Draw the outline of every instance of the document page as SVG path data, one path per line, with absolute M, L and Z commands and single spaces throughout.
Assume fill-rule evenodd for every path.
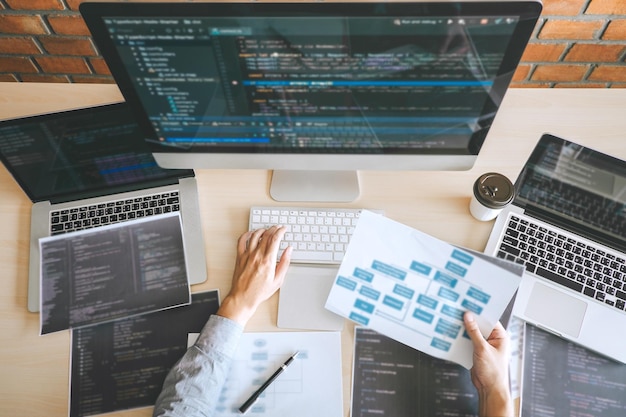
M 459 365 L 433 357 L 367 328 L 356 326 L 355 331 L 351 417 L 391 416 L 396 417 L 412 417 L 417 416 L 478 417 L 478 394 L 472 383 L 469 370 Z
M 241 417 L 239 408 L 295 351 L 299 352 L 296 358 L 263 393 L 245 414 L 253 416 L 343 417 L 341 346 L 341 336 L 339 332 L 269 332 L 245 333 L 243 335 L 221 394 L 219 402 L 213 416 L 218 417 Z M 195 342 L 197 335 L 189 335 L 189 346 Z
M 521 417 L 580 416 L 607 417 L 622 417 L 626 415 L 626 365 L 609 359 L 534 326 L 526 324 L 524 345 L 522 390 L 521 395 Z
M 340 315 L 430 355 L 457 363 L 468 369 L 472 366 L 472 344 L 464 329 L 463 314 L 468 310 L 474 312 L 483 336 L 488 336 L 512 298 L 521 280 L 520 276 L 488 260 L 484 255 L 480 257 L 380 215 L 364 211 L 356 227 L 326 303 L 326 308 Z
M 71 336 L 70 395 L 70 417 L 79 417 L 153 406 L 160 392 L 166 376 L 170 369 L 186 352 L 189 332 L 199 333 L 210 317 L 219 308 L 219 294 L 217 290 L 192 294 L 192 304 L 184 306 L 72 330 Z
M 41 267 L 41 334 L 94 324 L 139 314 L 160 310 L 190 303 L 190 293 L 183 245 L 180 215 L 175 213 L 61 235 L 40 239 Z

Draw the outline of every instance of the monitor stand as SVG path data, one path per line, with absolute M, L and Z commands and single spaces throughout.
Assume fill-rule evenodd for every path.
M 284 202 L 350 202 L 358 198 L 360 192 L 358 175 L 356 171 L 333 171 L 315 170 L 311 171 L 301 170 L 274 170 L 272 176 L 270 188 L 270 195 L 274 200 Z

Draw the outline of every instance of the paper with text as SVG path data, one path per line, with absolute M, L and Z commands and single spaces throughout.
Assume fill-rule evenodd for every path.
M 42 334 L 86 326 L 190 304 L 191 300 L 182 233 L 182 221 L 178 212 L 158 215 L 40 239 L 40 326 Z
M 249 333 L 243 334 L 214 415 L 218 417 L 236 417 L 241 415 L 238 409 L 294 352 L 299 351 L 297 358 L 264 392 L 248 411 L 247 415 L 258 416 L 339 417 L 343 416 L 341 348 L 341 339 L 340 332 L 267 332 Z M 189 340 L 189 345 L 193 344 L 197 338 L 197 334 L 191 334 Z
M 465 331 L 462 318 L 465 311 L 473 311 L 484 336 L 488 336 L 504 311 L 519 285 L 520 276 L 468 251 L 463 250 L 407 226 L 368 211 L 363 211 L 326 302 L 327 309 L 430 355 L 457 363 L 469 369 L 472 365 L 472 343 Z

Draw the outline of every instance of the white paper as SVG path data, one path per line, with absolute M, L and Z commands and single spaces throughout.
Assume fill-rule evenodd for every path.
M 525 322 L 517 317 L 512 316 L 509 325 L 507 329 L 511 342 L 510 374 L 511 394 L 513 398 L 519 398 L 521 395 L 521 380 L 523 361 L 524 339 L 524 334 Z
M 326 303 L 326 308 L 340 315 L 430 355 L 457 363 L 469 369 L 472 365 L 472 344 L 464 329 L 462 315 L 467 310 L 474 311 L 483 336 L 488 336 L 514 294 L 520 282 L 519 276 L 489 261 L 392 220 L 364 210 L 356 227 Z
M 245 415 L 258 416 L 287 417 L 341 417 L 343 413 L 341 349 L 340 332 L 266 332 L 264 333 L 244 333 L 234 359 L 230 372 L 223 389 L 214 416 L 219 417 L 242 416 L 238 409 L 292 354 L 298 351 L 298 356 L 267 389 L 248 411 Z M 198 335 L 190 335 L 188 344 L 193 344 Z

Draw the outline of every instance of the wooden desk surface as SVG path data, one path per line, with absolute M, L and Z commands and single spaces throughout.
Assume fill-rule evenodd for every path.
M 514 180 L 540 135 L 547 132 L 578 142 L 626 160 L 626 89 L 510 89 L 474 168 L 463 172 L 360 172 L 362 194 L 358 200 L 342 206 L 384 209 L 387 216 L 454 244 L 483 251 L 493 222 L 478 222 L 467 211 L 474 178 L 487 171 L 501 172 Z M 67 416 L 68 410 L 69 331 L 38 337 L 39 316 L 28 312 L 26 306 L 29 223 L 31 203 L 4 168 L 0 168 L 0 213 L 3 217 L 0 233 L 2 274 L 0 280 L 0 416 Z M 256 170 L 202 170 L 197 172 L 202 210 L 204 214 L 203 230 L 208 260 L 208 282 L 193 287 L 193 291 L 218 288 L 224 295 L 229 289 L 237 237 L 246 230 L 250 205 L 277 205 L 268 195 L 269 172 Z M 116 85 L 12 83 L 0 83 L 0 119 L 123 100 Z M 344 415 L 349 416 L 353 337 L 353 326 L 347 322 L 343 332 Z M 251 331 L 276 330 L 277 296 L 275 296 L 262 306 L 246 328 Z M 111 414 L 127 416 L 150 416 L 151 408 Z

